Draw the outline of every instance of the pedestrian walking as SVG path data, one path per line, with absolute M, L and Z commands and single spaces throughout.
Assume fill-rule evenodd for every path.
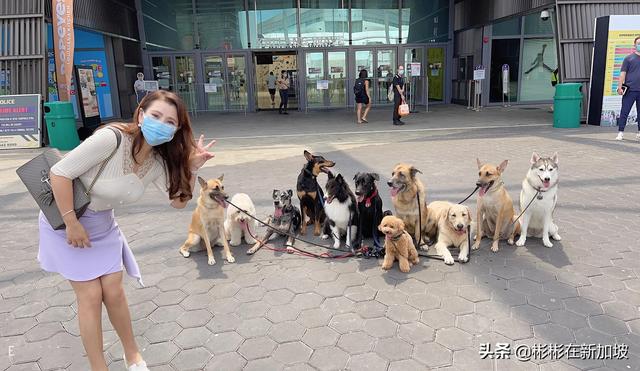
M 279 108 L 279 113 L 287 115 L 288 114 L 287 110 L 288 102 L 288 90 L 290 86 L 290 82 L 289 77 L 287 71 L 281 70 L 281 75 L 277 82 L 279 92 L 281 100 Z
M 268 91 L 270 95 L 272 108 L 275 108 L 275 102 L 276 84 L 276 80 L 277 80 L 273 72 L 274 71 L 271 71 L 267 79 L 267 85 Z
M 619 131 L 616 140 L 623 141 L 624 132 L 628 117 L 635 102 L 636 110 L 640 114 L 640 35 L 634 39 L 634 52 L 626 57 L 623 61 L 619 78 L 619 83 L 617 91 L 619 95 L 622 95 L 622 104 L 618 124 Z M 640 122 L 638 128 L 638 133 L 635 139 L 640 140 Z
M 130 371 L 148 371 L 134 337 L 129 309 L 122 283 L 124 266 L 128 274 L 142 283 L 140 270 L 126 239 L 114 218 L 114 208 L 132 203 L 140 199 L 148 185 L 153 184 L 166 193 L 174 208 L 182 209 L 192 197 L 197 171 L 214 155 L 208 151 L 214 142 L 204 145 L 202 135 L 197 143 L 193 139 L 190 121 L 185 105 L 176 94 L 166 91 L 155 91 L 146 95 L 136 110 L 132 122 L 116 124 L 100 129 L 51 168 L 51 185 L 56 203 L 66 225 L 66 230 L 54 230 L 41 212 L 39 218 L 39 246 L 38 259 L 43 270 L 60 274 L 69 281 L 76 295 L 80 333 L 90 366 L 92 371 L 108 371 L 103 352 L 101 315 L 103 302 L 106 308 L 111 322 L 122 343 L 126 368 Z M 88 185 L 97 178 L 91 193 L 91 203 L 83 215 L 77 219 L 74 210 L 72 179 L 79 178 L 83 184 Z M 107 158 L 107 163 L 99 176 L 99 168 Z
M 368 73 L 366 69 L 362 69 L 359 74 L 359 78 L 355 80 L 354 91 L 355 99 L 357 106 L 357 123 L 360 124 L 364 123 L 368 123 L 367 118 L 367 114 L 369 113 L 371 106 L 371 101 L 369 93 L 369 86 Z M 363 104 L 365 108 L 363 113 L 362 110 Z
M 144 80 L 144 74 L 140 72 L 138 73 L 137 74 L 137 79 L 134 83 L 134 91 L 136 95 L 136 104 L 140 104 L 141 100 L 146 96 L 147 92 L 145 89 Z
M 405 123 L 400 120 L 400 116 L 398 112 L 400 104 L 405 101 L 404 90 L 405 92 L 404 71 L 404 66 L 399 66 L 397 70 L 397 74 L 393 78 L 392 84 L 394 95 L 393 123 L 393 125 L 404 125 Z
M 555 88 L 558 83 L 559 79 L 559 68 L 557 68 L 551 72 L 551 86 Z M 554 107 L 553 103 L 550 107 L 550 112 L 552 112 L 554 111 Z

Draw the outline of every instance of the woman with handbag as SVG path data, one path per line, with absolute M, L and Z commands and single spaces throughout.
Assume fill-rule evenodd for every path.
M 142 284 L 139 268 L 125 238 L 114 219 L 113 208 L 134 202 L 141 198 L 147 186 L 152 184 L 167 193 L 173 207 L 181 210 L 192 197 L 197 170 L 215 155 L 208 151 L 214 142 L 203 146 L 203 136 L 195 143 L 187 110 L 180 98 L 171 92 L 161 90 L 150 93 L 143 98 L 130 124 L 118 124 L 100 129 L 51 168 L 50 183 L 56 203 L 67 229 L 54 230 L 42 212 L 39 219 L 40 237 L 38 259 L 44 271 L 56 272 L 68 279 L 76 294 L 80 332 L 92 371 L 108 370 L 104 356 L 101 318 L 102 302 L 106 306 L 109 318 L 123 345 L 125 366 L 128 371 L 148 370 L 134 338 L 130 314 L 122 283 L 123 267 Z M 85 186 L 93 182 L 90 193 L 91 200 L 87 209 L 79 219 L 74 211 L 72 180 L 78 178 Z
M 406 124 L 402 121 L 400 119 L 399 109 L 401 104 L 405 102 L 404 92 L 405 88 L 404 77 L 404 66 L 399 66 L 396 74 L 393 79 L 392 85 L 393 89 L 394 97 L 393 121 L 393 125 L 402 125 Z

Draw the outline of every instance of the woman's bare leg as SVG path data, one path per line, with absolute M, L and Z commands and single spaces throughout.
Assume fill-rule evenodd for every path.
M 128 304 L 122 284 L 122 271 L 100 277 L 100 281 L 102 286 L 103 298 L 111 322 L 122 343 L 128 365 L 142 361 L 142 357 L 140 353 L 134 337 Z
M 78 318 L 81 337 L 90 365 L 92 371 L 108 371 L 103 351 L 103 341 L 101 315 L 102 305 L 102 287 L 99 279 L 95 279 L 90 281 L 69 281 L 75 292 L 78 308 Z
M 361 118 L 362 105 L 361 103 L 357 103 L 357 123 L 362 123 Z
M 366 120 L 367 118 L 367 116 L 371 108 L 371 100 L 365 107 L 365 109 L 363 115 L 361 117 Z

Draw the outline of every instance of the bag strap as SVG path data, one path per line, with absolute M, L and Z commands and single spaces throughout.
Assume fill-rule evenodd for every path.
M 106 166 L 110 159 L 114 156 L 118 149 L 121 143 L 121 133 L 117 130 L 109 126 L 107 128 L 114 132 L 116 136 L 117 141 L 117 145 L 116 146 L 107 159 L 104 160 L 101 165 L 98 172 L 85 192 L 86 195 L 88 196 L 96 182 L 104 170 Z

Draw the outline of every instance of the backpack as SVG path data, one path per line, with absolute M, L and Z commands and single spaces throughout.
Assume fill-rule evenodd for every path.
M 365 79 L 360 78 L 356 79 L 354 87 L 354 95 L 356 96 L 360 96 L 364 95 L 365 84 L 364 80 Z

